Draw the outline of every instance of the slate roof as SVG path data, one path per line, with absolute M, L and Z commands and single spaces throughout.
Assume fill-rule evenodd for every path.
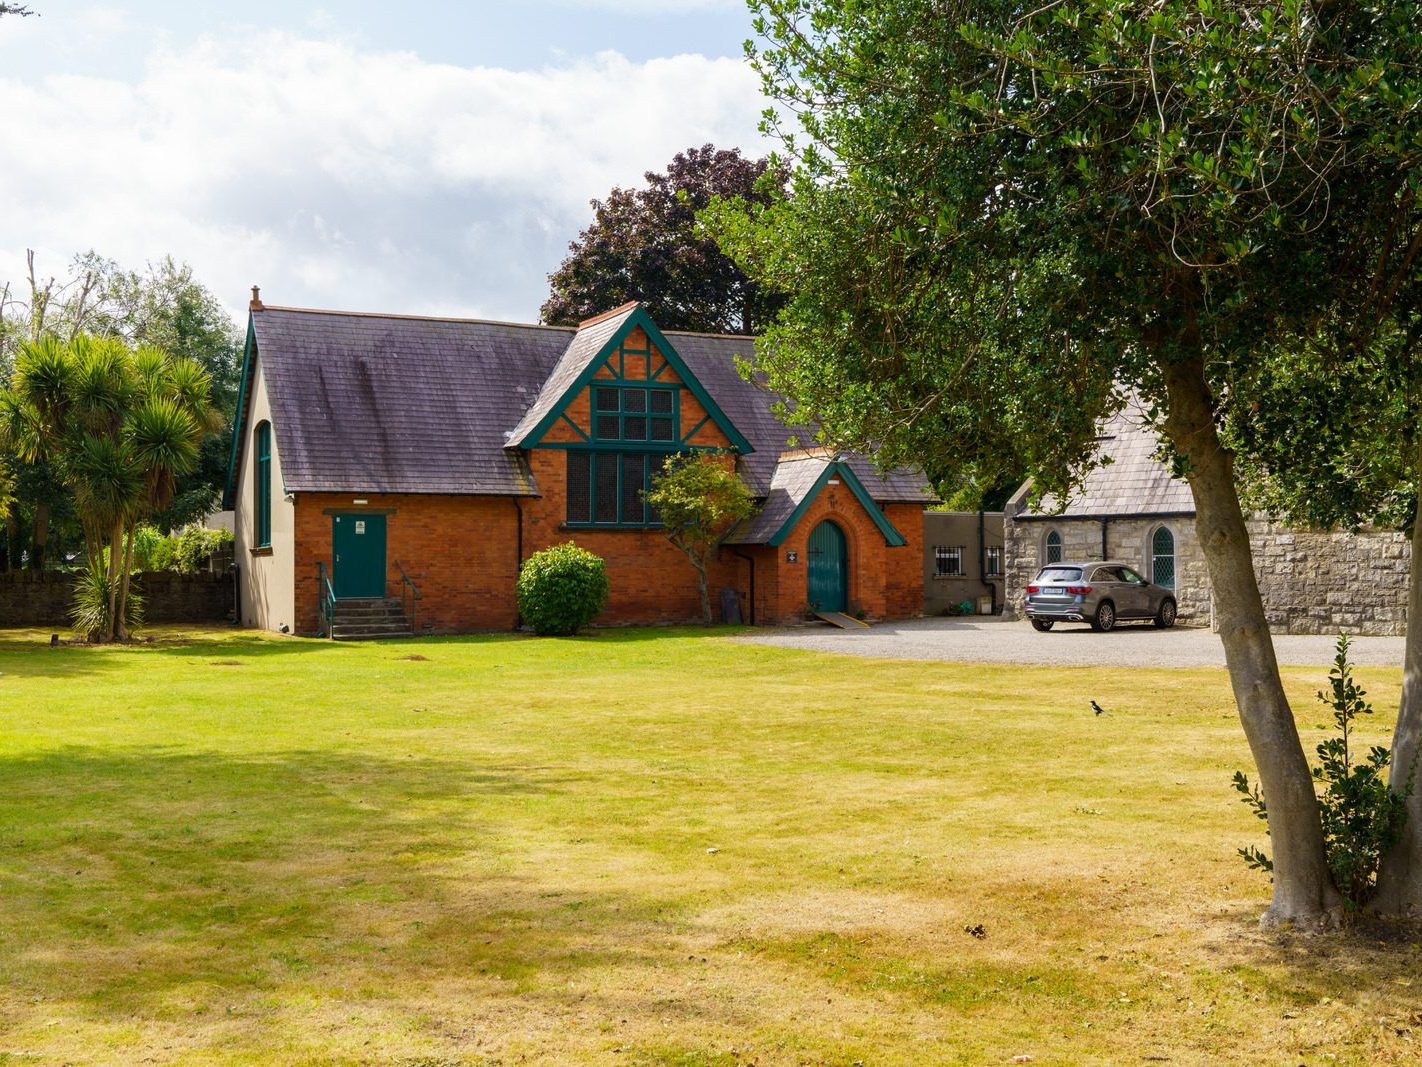
M 504 446 L 541 420 L 593 354 L 606 343 L 632 312 L 628 308 L 577 331 L 569 328 L 465 320 L 320 311 L 269 306 L 252 310 L 252 328 L 268 389 L 285 487 L 288 491 L 533 495 L 538 492 L 519 450 Z M 809 430 L 782 425 L 770 410 L 776 397 L 762 386 L 740 377 L 735 356 L 753 356 L 753 338 L 667 331 L 667 340 L 755 451 L 741 457 L 742 473 L 758 498 L 769 494 L 780 457 L 792 436 L 803 445 L 813 438 Z M 866 457 L 845 456 L 875 501 L 927 502 L 933 499 L 921 472 L 899 470 L 882 476 Z
M 519 444 L 556 406 L 563 396 L 602 349 L 614 336 L 639 305 L 634 302 L 618 309 L 613 313 L 580 327 L 544 383 L 532 405 L 507 437 L 508 444 Z
M 1077 517 L 1090 518 L 1194 514 L 1195 506 L 1188 484 L 1172 475 L 1168 467 L 1154 457 L 1158 444 L 1156 434 L 1139 413 L 1129 406 L 1103 425 L 1101 451 L 1114 461 L 1090 472 L 1079 490 L 1063 503 L 1050 494 L 1017 518 Z
M 537 492 L 518 453 L 504 451 L 505 433 L 519 421 L 572 339 L 573 330 L 479 322 L 319 312 L 269 307 L 252 312 L 253 328 L 269 396 L 285 488 L 290 491 L 530 495 Z
M 759 511 L 725 538 L 726 542 L 734 544 L 763 544 L 776 534 L 805 499 L 827 467 L 833 462 L 832 457 L 798 454 L 781 459 L 776 466 L 763 505 Z

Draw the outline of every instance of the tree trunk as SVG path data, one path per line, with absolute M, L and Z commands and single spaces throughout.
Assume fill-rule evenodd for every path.
M 1398 714 L 1391 750 L 1390 787 L 1394 792 L 1405 792 L 1410 780 L 1413 787 L 1407 802 L 1407 815 L 1401 839 L 1383 858 L 1379 870 L 1376 893 L 1368 909 L 1379 914 L 1405 916 L 1422 914 L 1422 790 L 1416 788 L 1415 773 L 1422 734 L 1422 513 L 1413 520 L 1406 634 L 1403 661 L 1404 674 Z M 1419 434 L 1417 484 L 1422 489 L 1422 434 Z
M 124 525 L 122 521 L 117 521 L 112 529 L 109 550 L 109 560 L 107 576 L 108 611 L 101 637 L 101 642 L 112 641 L 116 631 L 116 605 L 119 582 L 118 578 L 121 565 L 122 542 Z
M 6 518 L 6 544 L 5 569 L 7 573 L 19 570 L 21 561 L 20 538 L 20 523 L 18 513 L 18 507 L 14 507 Z
M 1196 529 L 1210 575 L 1216 617 L 1238 711 L 1256 766 L 1267 809 L 1274 864 L 1272 903 L 1259 920 L 1265 928 L 1288 922 L 1307 929 L 1333 929 L 1342 918 L 1342 904 L 1327 864 L 1318 806 L 1309 768 L 1283 687 L 1254 570 L 1248 535 L 1234 477 L 1233 458 L 1219 440 L 1201 357 L 1162 365 L 1169 405 L 1164 428 L 1177 453 L 1188 460 L 1187 476 L 1196 507 Z
M 36 503 L 30 562 L 30 570 L 42 571 L 45 565 L 50 519 L 50 505 L 45 502 Z
M 713 625 L 713 618 L 708 586 L 708 582 L 705 561 L 693 558 L 693 562 L 698 576 L 698 586 L 704 622 L 707 626 Z
M 129 635 L 127 621 L 134 543 L 135 523 L 130 521 L 124 554 L 123 565 L 116 618 L 116 634 L 119 640 L 128 641 Z

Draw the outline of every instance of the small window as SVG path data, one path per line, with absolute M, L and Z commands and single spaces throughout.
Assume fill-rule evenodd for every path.
M 1153 583 L 1174 590 L 1176 582 L 1175 540 L 1171 530 L 1167 527 L 1162 526 L 1153 533 L 1151 545 L 1151 579 Z
M 987 546 L 986 551 L 986 577 L 1001 577 L 1003 573 L 1003 546 Z
M 675 389 L 598 386 L 593 389 L 593 424 L 594 438 L 599 441 L 675 443 L 677 437 Z
M 959 577 L 963 575 L 963 548 L 959 546 L 935 546 L 935 577 Z
M 254 486 L 254 530 L 256 547 L 271 547 L 271 428 L 269 422 L 262 422 L 257 426 L 254 436 L 256 463 Z
M 1061 533 L 1054 529 L 1047 533 L 1044 544 L 1044 564 L 1060 563 L 1063 557 Z

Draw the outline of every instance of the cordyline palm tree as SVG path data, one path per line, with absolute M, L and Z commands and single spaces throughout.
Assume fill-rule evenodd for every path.
M 169 506 L 177 477 L 194 469 L 203 435 L 216 429 L 217 415 L 210 402 L 210 378 L 197 363 L 146 347 L 133 352 L 117 339 L 79 336 L 65 345 L 49 337 L 22 347 L 17 356 L 14 384 L 0 405 L 0 435 L 22 456 L 53 458 L 72 493 L 85 533 L 88 566 L 81 582 L 100 589 L 103 610 L 86 612 L 81 622 L 91 640 L 125 639 L 128 634 L 133 531 L 141 517 Z

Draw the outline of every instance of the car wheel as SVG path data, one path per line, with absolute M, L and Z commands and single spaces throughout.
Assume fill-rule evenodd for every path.
M 1030 620 L 1032 625 L 1038 632 L 1047 632 L 1051 630 L 1054 624 L 1054 620 L 1034 619 Z
M 1175 600 L 1167 598 L 1162 602 L 1154 620 L 1154 624 L 1157 628 L 1164 629 L 1172 627 L 1176 623 L 1177 613 L 1177 606 Z
M 1091 622 L 1092 628 L 1097 631 L 1103 632 L 1112 630 L 1116 623 L 1116 614 L 1113 603 L 1106 601 L 1100 604 Z

